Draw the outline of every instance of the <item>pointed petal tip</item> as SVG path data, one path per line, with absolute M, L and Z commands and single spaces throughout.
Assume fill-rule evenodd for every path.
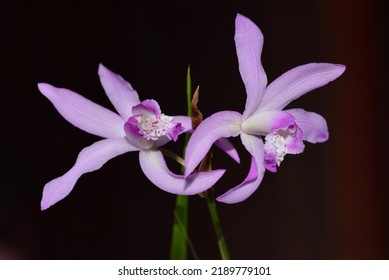
M 114 76 L 119 76 L 121 79 L 122 77 L 111 70 L 104 65 L 105 64 L 99 63 L 98 68 L 98 75 L 101 79 L 102 76 L 109 76 L 107 77 Z
M 54 192 L 56 191 L 52 189 L 53 184 L 51 183 L 57 181 L 58 178 L 57 178 L 46 184 L 43 190 L 42 197 L 40 205 L 41 209 L 41 211 L 47 210 L 49 208 L 53 205 L 57 203 L 58 201 L 62 199 L 62 198 L 57 199 Z
M 44 211 L 48 209 L 51 205 L 51 204 L 44 202 L 42 198 L 41 207 L 41 211 Z
M 334 74 L 335 78 L 333 80 L 337 79 L 340 76 L 345 72 L 346 68 L 346 66 L 342 64 L 333 64 L 327 63 L 332 66 L 332 71 Z
M 342 64 L 338 64 L 324 63 L 317 63 L 320 64 L 324 64 L 322 65 L 326 64 L 331 67 L 334 72 L 336 72 L 337 76 L 338 77 L 344 73 L 346 69 L 346 66 Z
M 252 32 L 255 31 L 260 31 L 254 36 L 259 36 L 263 41 L 263 35 L 259 27 L 249 18 L 241 14 L 237 13 L 235 20 L 235 25 L 236 29 L 240 28 L 244 28 L 242 30 L 248 29 L 249 30 Z
M 39 83 L 37 83 L 37 85 L 38 89 L 42 89 L 41 88 L 46 86 L 47 85 L 49 84 L 42 82 Z
M 311 67 L 316 68 L 322 71 L 322 72 L 329 71 L 334 71 L 340 74 L 338 75 L 340 75 L 346 70 L 346 66 L 342 64 L 333 63 L 323 62 L 311 62 L 313 63 L 308 63 L 294 68 L 297 69 L 299 68 L 302 69 L 306 67 Z
M 347 67 L 344 65 L 340 64 L 336 64 L 339 69 L 340 74 L 339 75 L 343 74 L 345 71 Z
M 217 180 L 218 180 L 225 174 L 226 170 L 227 169 L 212 169 L 214 170 L 206 171 L 205 172 L 205 173 L 212 172 L 212 174 L 216 175 L 214 176 L 218 178 Z M 205 171 L 201 171 L 202 174 Z M 201 172 L 196 172 L 199 173 Z M 196 174 L 195 172 L 194 174 Z
M 72 190 L 78 178 L 75 180 L 71 180 L 74 178 L 68 178 L 70 171 L 62 176 L 54 179 L 49 182 L 44 186 L 42 196 L 40 207 L 41 206 L 42 212 L 58 202 L 66 197 Z
M 215 169 L 207 172 L 210 172 L 211 172 L 220 179 L 224 174 L 226 171 L 226 169 Z M 185 179 L 191 175 L 198 173 L 200 172 L 198 172 L 189 172 L 189 169 L 188 171 L 188 173 L 185 169 L 184 176 Z M 201 172 L 202 174 L 204 171 Z M 208 171 L 205 171 L 206 172 Z
M 234 200 L 234 202 L 227 200 L 224 199 L 224 195 L 221 195 L 217 197 L 216 200 L 218 202 L 228 204 L 235 204 L 240 202 L 242 201 L 237 201 L 235 202 Z
M 50 97 L 56 94 L 58 90 L 62 89 L 51 85 L 47 83 L 39 83 L 37 84 L 39 92 L 42 94 L 49 99 L 50 99 Z
M 236 20 L 240 20 L 245 18 L 242 14 L 238 13 L 237 12 L 236 19 Z
M 234 160 L 236 163 L 240 164 L 240 158 L 238 152 L 230 141 L 226 138 L 221 138 L 214 143 L 214 144 L 218 147 Z
M 191 171 L 186 168 L 185 169 L 184 174 L 184 178 L 186 178 L 193 172 Z
M 236 23 L 238 23 L 251 22 L 251 20 L 245 16 L 239 13 L 237 13 L 235 20 Z
M 99 77 L 101 75 L 103 75 L 108 72 L 112 72 L 110 70 L 101 63 L 99 63 L 98 68 L 98 73 Z
M 46 95 L 50 89 L 54 88 L 54 87 L 47 83 L 41 82 L 42 83 L 38 83 L 37 86 L 39 90 L 42 94 Z

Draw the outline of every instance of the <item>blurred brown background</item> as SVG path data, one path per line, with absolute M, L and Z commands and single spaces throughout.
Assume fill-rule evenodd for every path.
M 205 116 L 221 110 L 244 110 L 245 91 L 239 74 L 234 42 L 234 21 L 237 12 L 247 16 L 260 27 L 265 37 L 263 63 L 270 82 L 292 67 L 311 62 L 328 62 L 346 64 L 347 70 L 338 80 L 299 99 L 290 105 L 321 113 L 329 121 L 330 141 L 319 145 L 307 145 L 304 153 L 297 156 L 288 155 L 276 174 L 267 173 L 258 191 L 244 203 L 233 205 L 219 204 L 220 215 L 232 258 L 237 259 L 389 259 L 388 132 L 388 33 L 383 0 L 290 1 L 133 1 L 84 2 L 80 1 L 49 1 L 13 2 L 2 7 L 0 55 L 1 66 L 2 160 L 0 192 L 0 259 L 165 259 L 169 257 L 170 236 L 175 197 L 161 191 L 147 180 L 140 169 L 136 152 L 115 158 L 98 171 L 83 176 L 69 197 L 44 212 L 39 210 L 42 189 L 45 183 L 67 171 L 73 164 L 79 151 L 99 139 L 79 130 L 66 122 L 37 90 L 36 83 L 45 81 L 59 87 L 69 88 L 106 107 L 113 109 L 101 88 L 97 75 L 97 66 L 101 62 L 127 79 L 136 88 L 142 99 L 153 98 L 158 100 L 165 114 L 185 114 L 185 79 L 187 66 L 191 64 L 193 83 L 201 86 L 200 107 Z M 190 198 L 190 236 L 201 259 L 218 259 L 219 255 L 205 201 L 197 196 Z M 248 171 L 249 157 L 238 141 L 233 139 L 241 153 L 242 165 L 237 165 L 215 150 L 214 165 L 218 168 L 228 168 L 228 173 L 216 187 L 218 194 L 240 182 Z

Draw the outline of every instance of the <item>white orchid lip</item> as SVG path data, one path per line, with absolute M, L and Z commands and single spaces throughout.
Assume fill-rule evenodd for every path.
M 304 149 L 304 145 L 302 139 L 302 132 L 300 128 L 294 123 L 286 129 L 279 129 L 272 132 L 267 135 L 266 134 L 264 148 L 265 153 L 264 162 L 266 169 L 272 172 L 276 172 L 277 168 L 281 163 L 286 155 L 287 154 L 294 154 L 301 153 Z
M 277 166 L 280 166 L 281 162 L 283 161 L 285 156 L 288 152 L 288 150 L 286 146 L 286 138 L 281 135 L 276 133 L 271 133 L 273 134 L 268 134 L 265 138 L 265 146 L 264 144 L 265 153 L 272 157 Z
M 172 123 L 173 117 L 167 116 L 163 114 L 162 114 L 158 116 L 154 115 L 144 116 L 145 115 L 137 116 L 134 117 L 138 120 L 138 124 L 139 132 L 142 136 L 148 140 L 158 140 L 160 137 L 165 136 L 168 134 L 169 127 L 171 127 Z

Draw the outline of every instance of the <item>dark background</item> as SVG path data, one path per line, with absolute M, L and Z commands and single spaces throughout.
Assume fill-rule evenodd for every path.
M 258 191 L 245 202 L 234 205 L 219 204 L 220 216 L 232 258 L 237 259 L 389 259 L 388 142 L 388 30 L 384 28 L 384 1 L 373 0 L 341 1 L 336 0 L 252 1 L 124 1 L 88 2 L 68 1 L 33 1 L 2 5 L 0 48 L 1 118 L 2 160 L 0 194 L 0 259 L 168 259 L 175 197 L 158 189 L 147 180 L 140 169 L 136 153 L 125 154 L 109 162 L 100 170 L 82 176 L 69 196 L 43 213 L 39 208 L 43 186 L 50 180 L 63 174 L 73 165 L 79 151 L 99 139 L 68 124 L 38 91 L 36 83 L 44 82 L 71 89 L 104 106 L 113 109 L 98 80 L 97 67 L 100 62 L 127 79 L 140 94 L 141 99 L 155 98 L 165 114 L 185 114 L 185 88 L 186 68 L 191 64 L 193 83 L 201 86 L 200 107 L 205 116 L 221 110 L 244 111 L 245 91 L 239 74 L 234 42 L 234 21 L 237 12 L 251 18 L 266 36 L 262 60 L 270 82 L 292 67 L 311 62 L 328 62 L 346 64 L 347 70 L 338 80 L 294 102 L 292 106 L 320 113 L 329 121 L 330 141 L 319 145 L 307 144 L 304 154 L 287 156 L 276 174 L 267 173 Z M 190 236 L 201 259 L 218 259 L 219 255 L 205 201 L 198 196 L 190 197 Z M 249 166 L 249 157 L 238 141 L 233 140 L 241 153 L 242 165 L 237 165 L 216 150 L 214 164 L 216 168 L 228 168 L 228 173 L 215 187 L 218 194 L 244 179 Z

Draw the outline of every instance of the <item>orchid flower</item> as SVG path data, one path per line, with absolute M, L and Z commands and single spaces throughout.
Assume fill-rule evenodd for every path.
M 162 114 L 158 103 L 154 100 L 145 100 L 141 103 L 137 92 L 120 76 L 112 72 L 100 64 L 98 72 L 103 87 L 108 97 L 119 114 L 113 112 L 67 89 L 57 88 L 45 83 L 38 84 L 39 91 L 49 99 L 61 115 L 69 122 L 75 126 L 89 133 L 105 138 L 85 148 L 80 152 L 74 166 L 63 175 L 47 183 L 44 188 L 40 209 L 44 210 L 66 197 L 72 190 L 81 175 L 100 169 L 109 160 L 127 152 L 139 151 L 139 159 L 141 168 L 148 179 L 162 190 L 175 194 L 186 195 L 191 195 L 199 193 L 208 189 L 224 174 L 225 170 L 218 170 L 210 172 L 200 172 L 184 178 L 183 176 L 174 174 L 168 169 L 162 153 L 158 148 L 172 140 L 176 140 L 179 134 L 192 130 L 191 118 L 184 116 L 177 116 L 173 117 Z M 230 143 L 222 141 L 219 146 L 228 153 L 234 153 Z
M 185 161 L 185 176 L 189 176 L 207 152 L 214 142 L 223 137 L 235 137 L 239 135 L 244 146 L 251 155 L 251 165 L 246 179 L 240 184 L 218 197 L 218 201 L 226 203 L 238 203 L 248 198 L 259 187 L 266 169 L 274 173 L 287 154 L 300 154 L 304 149 L 303 140 L 312 143 L 325 142 L 328 138 L 328 131 L 325 119 L 320 115 L 300 109 L 283 110 L 289 103 L 308 92 L 325 85 L 340 76 L 345 70 L 345 66 L 326 63 L 310 63 L 295 68 L 285 73 L 267 86 L 267 77 L 261 63 L 261 55 L 263 44 L 263 35 L 258 27 L 250 20 L 238 13 L 235 23 L 235 41 L 239 65 L 239 70 L 246 89 L 247 97 L 243 114 L 233 111 L 222 111 L 214 114 L 204 120 L 197 128 L 191 137 L 187 147 Z

